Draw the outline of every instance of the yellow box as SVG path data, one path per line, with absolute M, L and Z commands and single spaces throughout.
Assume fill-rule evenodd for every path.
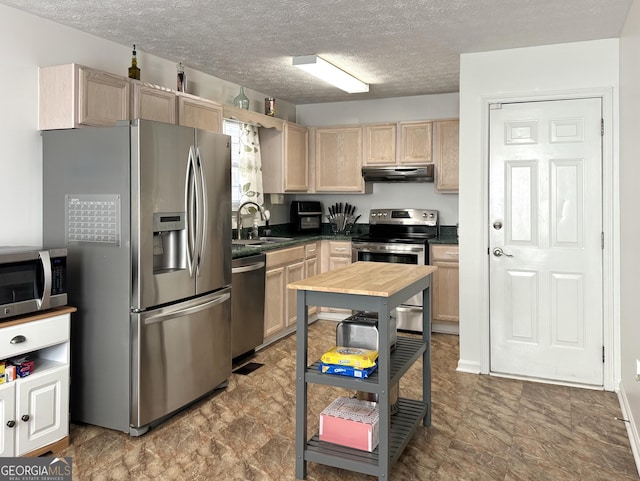
M 375 350 L 352 347 L 336 346 L 322 355 L 321 359 L 323 363 L 355 367 L 360 369 L 364 369 L 375 366 L 379 351 Z

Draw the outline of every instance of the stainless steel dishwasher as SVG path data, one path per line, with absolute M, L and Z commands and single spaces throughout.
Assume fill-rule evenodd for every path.
M 232 358 L 236 358 L 251 351 L 263 343 L 264 331 L 265 278 L 266 257 L 264 253 L 241 258 L 233 259 L 232 264 L 232 324 L 231 328 L 232 352 Z

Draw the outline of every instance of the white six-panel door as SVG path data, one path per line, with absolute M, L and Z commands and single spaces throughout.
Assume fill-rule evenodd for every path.
M 491 372 L 599 386 L 603 385 L 602 240 L 602 170 L 601 99 L 569 100 L 492 105 L 490 112 L 490 174 L 489 239 Z

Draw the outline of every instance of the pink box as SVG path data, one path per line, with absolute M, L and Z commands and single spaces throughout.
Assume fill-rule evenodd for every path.
M 345 397 L 340 397 L 335 400 L 320 413 L 319 440 L 371 452 L 376 448 L 379 442 L 379 412 L 377 403 Z

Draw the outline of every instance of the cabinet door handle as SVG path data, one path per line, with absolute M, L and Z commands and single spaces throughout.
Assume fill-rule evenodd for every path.
M 22 343 L 27 341 L 26 337 L 22 335 L 18 335 L 14 337 L 10 340 L 11 345 L 12 344 L 17 344 Z
M 342 247 L 337 247 L 336 246 L 335 251 L 343 251 L 347 250 L 346 248 Z
M 6 423 L 7 427 L 12 428 L 14 427 L 16 423 L 15 424 L 15 420 L 10 420 Z
M 28 414 L 24 414 L 21 418 L 21 420 L 25 422 L 29 421 L 30 417 Z

